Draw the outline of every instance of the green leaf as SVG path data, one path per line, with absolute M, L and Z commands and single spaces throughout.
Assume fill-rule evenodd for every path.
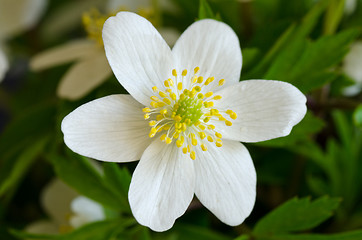
M 266 236 L 258 236 L 257 235 L 256 240 L 358 240 L 362 239 L 362 230 L 356 230 L 358 231 L 353 231 L 349 232 L 334 234 L 324 234 L 326 235 L 318 234 L 310 234 L 290 235 L 286 235 Z
M 187 239 L 208 240 L 228 240 L 233 239 L 229 237 L 216 232 L 210 229 L 206 228 L 198 227 L 193 225 L 179 224 L 178 224 L 173 227 L 173 229 L 176 233 L 178 237 L 177 239 Z
M 112 189 L 114 193 L 118 194 L 119 198 L 122 199 L 122 205 L 124 206 L 128 206 L 128 193 L 129 187 L 131 180 L 131 175 L 127 169 L 126 168 L 122 168 L 122 169 L 115 163 L 107 162 L 109 163 L 103 163 L 104 179 L 105 183 L 108 187 Z
M 33 234 L 20 231 L 14 229 L 10 230 L 12 234 L 20 239 L 46 239 L 67 240 L 87 240 L 92 239 L 96 240 L 111 239 L 117 239 L 116 237 L 127 227 L 131 226 L 135 223 L 135 219 L 127 219 L 129 220 L 121 219 L 115 220 L 108 220 L 90 223 L 69 233 L 58 235 Z
M 358 106 L 355 110 L 353 114 L 353 116 L 354 124 L 359 127 L 362 127 L 362 104 Z
M 207 18 L 211 19 L 220 20 L 220 16 L 214 14 L 210 6 L 207 2 L 206 0 L 200 0 L 199 12 L 198 17 L 200 20 L 203 19 L 207 19 Z
M 264 217 L 257 223 L 253 231 L 254 233 L 259 235 L 264 234 L 273 234 L 286 233 L 294 231 L 298 231 L 307 230 L 317 226 L 328 218 L 333 215 L 332 211 L 336 209 L 339 205 L 340 200 L 336 198 L 322 197 L 312 202 L 311 202 L 309 198 L 298 199 L 296 198 L 292 199 L 280 206 Z
M 92 167 L 87 159 L 75 154 L 72 154 L 72 157 L 66 158 L 61 156 L 55 155 L 48 156 L 53 164 L 57 175 L 61 179 L 70 186 L 77 190 L 80 194 L 90 198 L 110 208 L 117 210 L 121 210 L 125 208 L 121 203 L 122 201 L 104 182 L 100 174 Z
M 20 155 L 19 157 L 14 160 L 14 164 L 11 169 L 7 169 L 2 176 L 4 180 L 0 184 L 0 197 L 7 193 L 8 190 L 15 190 L 15 187 L 21 180 L 25 175 L 29 169 L 31 165 L 36 159 L 37 156 L 43 151 L 45 146 L 49 139 L 50 138 L 44 138 L 40 139 L 36 139 L 33 144 L 29 145 Z

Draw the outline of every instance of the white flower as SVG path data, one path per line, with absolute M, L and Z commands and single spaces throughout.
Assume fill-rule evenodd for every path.
M 6 72 L 7 72 L 8 68 L 9 68 L 7 59 L 4 52 L 3 52 L 1 48 L 0 49 L 0 83 L 4 77 Z
M 362 87 L 362 41 L 358 41 L 352 44 L 349 52 L 344 59 L 343 68 L 344 73 L 350 77 L 351 79 L 355 81 L 355 85 L 348 87 L 343 90 L 344 95 L 348 96 L 352 96 L 357 94 L 361 91 Z
M 49 234 L 56 234 L 80 227 L 86 224 L 96 221 L 104 220 L 105 216 L 103 208 L 100 204 L 92 200 L 78 194 L 58 179 L 54 179 L 43 190 L 41 197 L 41 202 L 44 209 L 50 218 L 49 220 L 41 220 L 34 222 L 27 226 L 25 230 L 30 233 Z
M 44 11 L 46 4 L 46 0 L 16 0 L 18 1 L 10 0 L 0 0 L 0 83 L 3 78 L 9 67 L 9 64 L 6 56 L 2 49 L 2 44 L 7 40 L 20 33 L 21 32 L 31 28 L 39 19 L 41 15 Z
M 107 20 L 103 29 L 103 38 L 107 57 L 111 67 L 118 80 L 131 95 L 112 95 L 84 104 L 65 117 L 62 123 L 62 129 L 66 145 L 77 153 L 103 161 L 118 162 L 140 161 L 133 175 L 129 192 L 129 200 L 132 212 L 138 222 L 156 231 L 163 231 L 171 228 L 175 220 L 185 212 L 195 193 L 201 203 L 205 206 L 223 222 L 233 226 L 241 224 L 250 213 L 254 205 L 256 192 L 256 175 L 252 160 L 246 148 L 238 141 L 255 142 L 288 135 L 294 125 L 302 119 L 306 112 L 306 98 L 300 91 L 290 84 L 278 81 L 252 80 L 239 82 L 242 59 L 238 38 L 231 28 L 224 23 L 213 20 L 202 20 L 194 23 L 184 32 L 171 50 L 151 23 L 135 14 L 124 11 Z
M 105 20 L 121 7 L 126 7 L 135 11 L 139 10 L 151 17 L 153 13 L 143 9 L 151 9 L 150 0 L 121 0 L 109 0 L 107 3 L 108 16 L 100 14 L 97 10 L 93 9 L 83 15 L 83 20 L 84 26 L 88 34 L 88 39 L 81 39 L 64 44 L 38 54 L 34 56 L 30 63 L 30 67 L 35 71 L 40 71 L 58 65 L 64 64 L 70 62 L 76 62 L 66 73 L 61 79 L 57 89 L 57 95 L 62 98 L 73 100 L 79 99 L 104 82 L 112 73 L 105 55 L 103 47 L 102 34 L 102 28 Z M 166 29 L 164 33 L 172 42 L 178 34 L 174 30 Z M 140 8 L 141 5 L 145 7 Z

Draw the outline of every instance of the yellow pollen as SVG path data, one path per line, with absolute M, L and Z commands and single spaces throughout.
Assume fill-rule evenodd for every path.
M 223 98 L 219 95 L 214 95 L 213 91 L 206 92 L 204 87 L 214 81 L 215 77 L 208 77 L 206 80 L 201 76 L 196 75 L 200 69 L 196 67 L 192 76 L 188 76 L 188 72 L 185 68 L 179 76 L 175 68 L 172 72 L 173 79 L 169 78 L 163 82 L 162 89 L 158 89 L 155 85 L 152 89 L 155 93 L 155 96 L 150 97 L 150 107 L 144 107 L 142 111 L 144 115 L 144 119 L 149 119 L 148 123 L 151 128 L 149 134 L 150 139 L 160 132 L 160 140 L 167 144 L 175 144 L 184 154 L 188 153 L 190 158 L 196 160 L 196 154 L 194 147 L 200 146 L 203 152 L 208 150 L 208 144 L 215 143 L 216 147 L 220 147 L 223 145 L 222 140 L 222 135 L 215 126 L 219 126 L 215 122 L 224 122 L 226 126 L 233 126 L 231 121 L 237 119 L 237 114 L 230 109 L 225 109 L 214 106 L 214 102 Z M 213 84 L 212 88 L 216 88 L 223 85 L 226 80 L 222 79 L 217 84 Z
M 182 90 L 183 86 L 182 82 L 181 82 L 177 84 L 177 88 L 180 92 Z
M 196 156 L 195 151 L 191 151 L 190 156 L 191 159 L 194 160 L 195 160 Z
M 217 147 L 222 147 L 223 143 L 222 143 L 221 139 L 217 139 L 215 143 Z

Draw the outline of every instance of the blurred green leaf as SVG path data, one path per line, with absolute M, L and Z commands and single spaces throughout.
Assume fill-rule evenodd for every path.
M 257 240 L 358 240 L 362 239 L 362 230 L 356 230 L 358 231 L 353 231 L 349 232 L 334 234 L 324 234 L 326 235 L 318 234 L 308 234 L 290 235 L 286 235 L 268 236 L 264 236 L 256 237 Z
M 209 4 L 208 4 L 206 0 L 200 0 L 199 11 L 198 16 L 199 20 L 204 19 L 210 19 L 221 20 L 220 17 L 220 16 L 214 14 Z
M 85 225 L 69 233 L 57 235 L 32 234 L 16 230 L 11 230 L 12 234 L 20 239 L 45 239 L 68 240 L 93 240 L 118 239 L 117 236 L 127 227 L 128 227 L 136 222 L 132 219 L 124 220 L 126 219 L 119 219 L 115 220 L 109 220 L 96 222 Z
M 178 224 L 173 227 L 173 229 L 176 233 L 178 238 L 176 239 L 187 239 L 208 240 L 228 240 L 233 239 L 229 237 L 214 231 L 208 228 L 204 228 L 192 225 L 180 224 Z
M 0 182 L 0 198 L 4 195 L 10 190 L 15 190 L 17 185 L 25 175 L 30 168 L 31 164 L 35 161 L 37 156 L 44 150 L 46 144 L 49 140 L 49 138 L 45 137 L 35 141 L 31 144 L 25 149 L 23 151 L 19 156 L 19 157 L 14 160 L 14 164 L 11 169 L 3 169 L 6 170 L 2 175 L 3 181 Z
M 362 127 L 362 104 L 358 106 L 355 110 L 353 114 L 353 119 L 356 126 L 361 127 Z
M 122 199 L 122 205 L 124 206 L 128 206 L 128 191 L 131 180 L 131 175 L 127 169 L 126 168 L 122 168 L 122 170 L 116 163 L 106 162 L 108 163 L 103 163 L 104 177 L 104 181 L 107 186 L 112 189 L 114 193 L 118 194 L 120 199 Z
M 295 198 L 290 200 L 268 214 L 260 220 L 256 225 L 253 231 L 254 233 L 259 235 L 264 234 L 273 234 L 286 233 L 294 231 L 298 231 L 307 230 L 317 226 L 328 218 L 333 215 L 333 211 L 338 207 L 340 200 L 336 198 L 322 197 L 314 201 L 312 201 L 308 198 L 299 199 Z
M 118 197 L 105 183 L 100 174 L 92 167 L 87 159 L 83 157 L 73 154 L 73 157 L 66 158 L 62 156 L 54 155 L 54 154 L 49 156 L 49 158 L 53 164 L 56 172 L 57 176 L 70 186 L 77 190 L 80 194 L 90 198 L 110 208 L 117 210 L 121 210 L 127 208 L 121 204 L 123 199 Z

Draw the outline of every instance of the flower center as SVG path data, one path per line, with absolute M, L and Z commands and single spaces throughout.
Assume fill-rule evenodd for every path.
M 206 93 L 202 90 L 216 79 L 214 77 L 210 77 L 205 80 L 202 76 L 198 76 L 199 67 L 194 68 L 194 74 L 187 79 L 187 70 L 183 70 L 180 76 L 175 69 L 172 70 L 173 80 L 170 78 L 164 81 L 164 86 L 167 91 L 161 91 L 155 85 L 152 89 L 158 96 L 152 96 L 150 106 L 143 108 L 144 115 L 144 119 L 149 120 L 149 124 L 151 128 L 149 135 L 151 138 L 160 133 L 160 139 L 167 144 L 171 144 L 175 140 L 177 147 L 182 148 L 184 154 L 190 153 L 190 158 L 194 160 L 197 157 L 193 148 L 199 145 L 203 151 L 207 151 L 207 144 L 215 143 L 217 147 L 222 147 L 222 135 L 215 130 L 215 126 L 211 123 L 214 121 L 220 121 L 224 122 L 226 126 L 232 126 L 231 120 L 237 119 L 236 113 L 229 109 L 227 110 L 214 108 L 214 102 L 221 99 L 220 95 L 215 96 L 211 89 Z M 221 86 L 226 82 L 222 78 L 215 87 Z M 188 87 L 184 88 L 183 83 L 189 83 Z
M 120 11 L 126 11 L 127 7 L 119 7 L 117 11 L 111 12 L 108 14 L 102 14 L 95 8 L 93 8 L 87 12 L 83 13 L 82 18 L 82 22 L 89 39 L 95 40 L 98 44 L 99 46 L 103 47 L 102 31 L 104 23 L 109 17 L 114 16 Z M 158 25 L 156 20 L 155 14 L 152 8 L 139 8 L 137 12 L 140 15 L 146 18 L 147 19 L 156 26 L 157 25 Z

